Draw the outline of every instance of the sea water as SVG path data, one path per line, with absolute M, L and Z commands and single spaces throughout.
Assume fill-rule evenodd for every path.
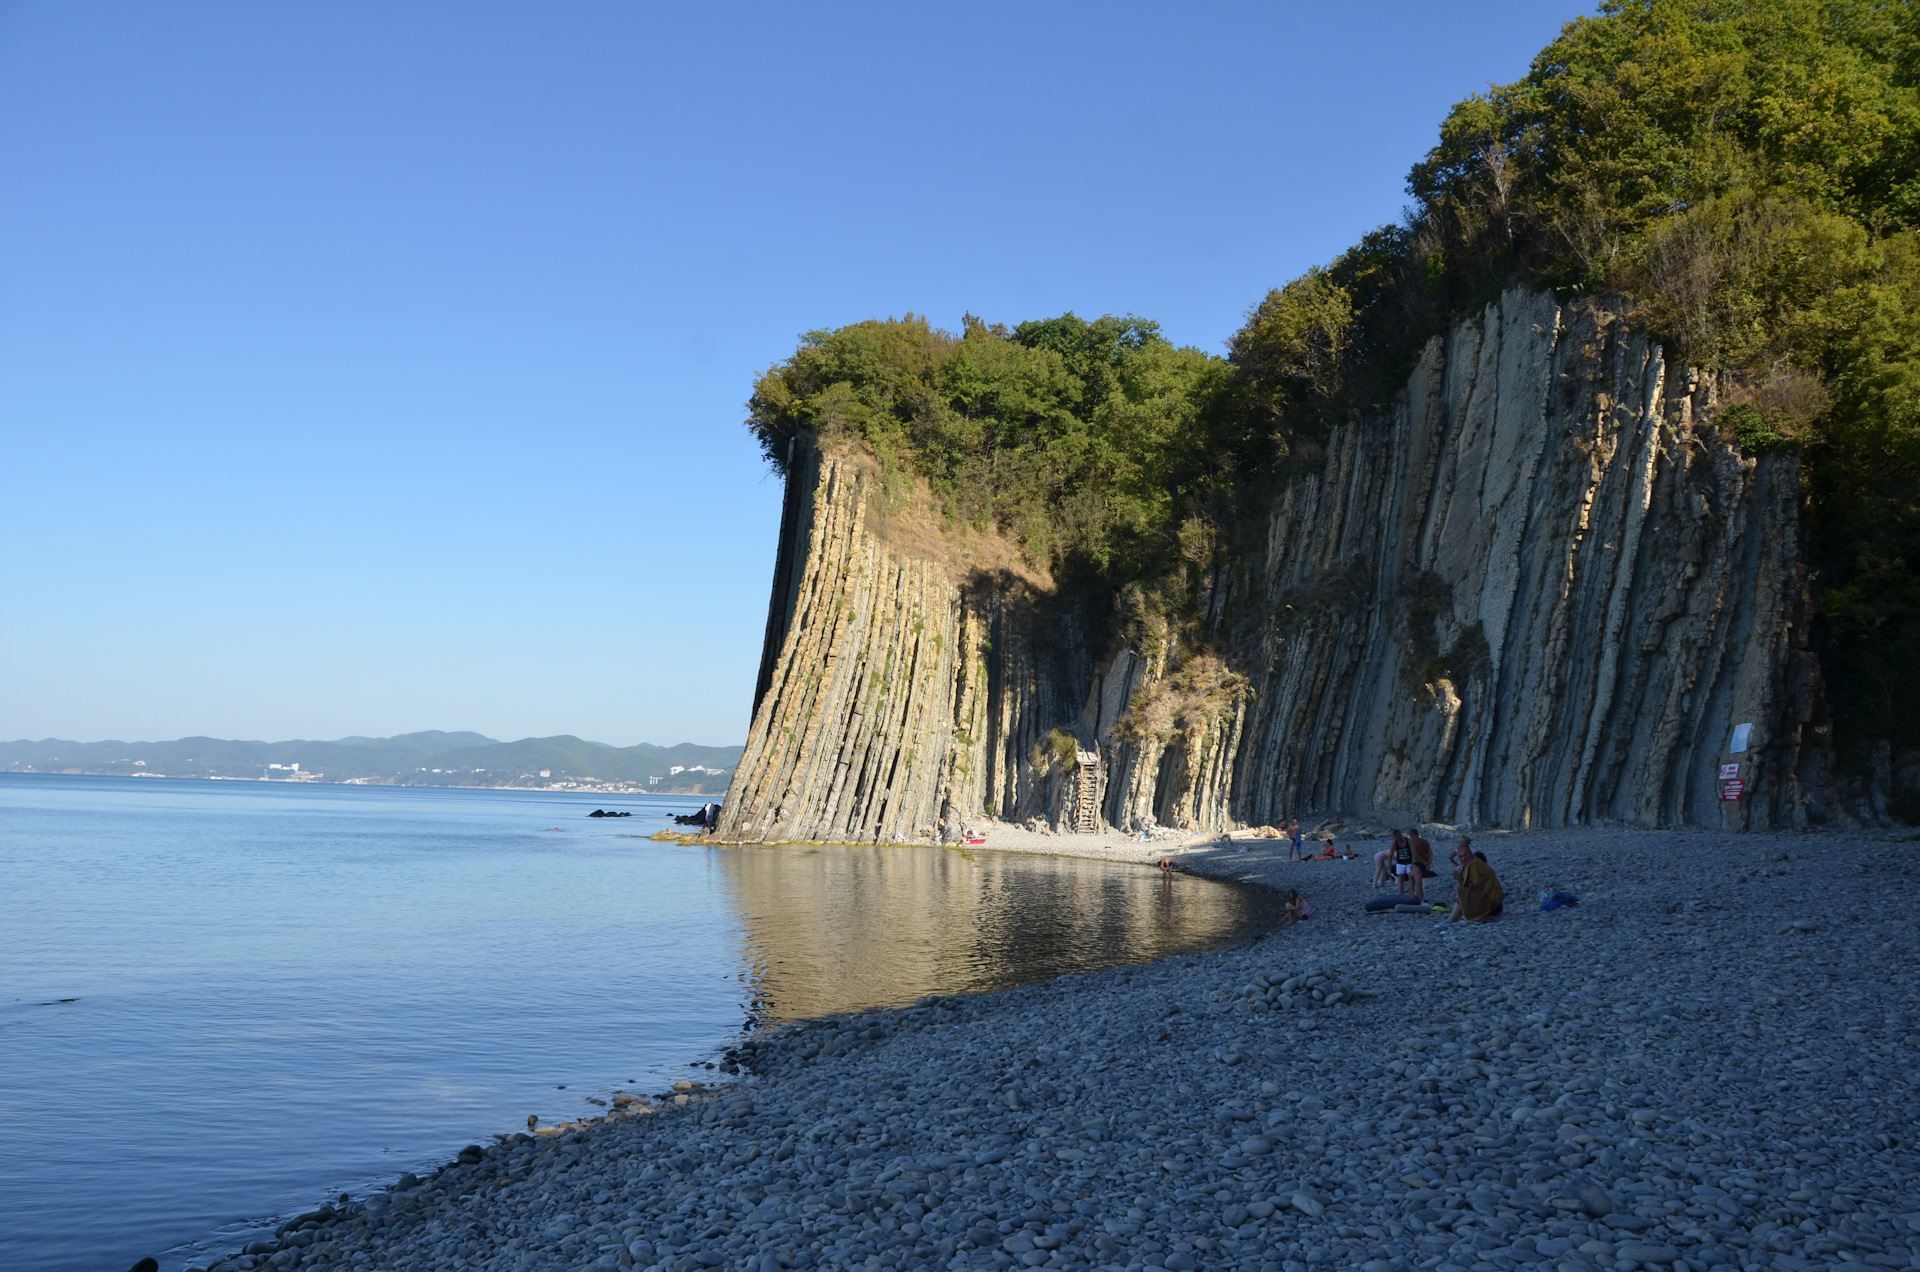
M 359 1195 L 495 1134 L 597 1114 L 614 1091 L 656 1092 L 708 1068 L 742 1031 L 824 1013 L 1002 987 L 1234 941 L 1272 917 L 1259 895 L 1125 864 L 911 846 L 732 848 L 651 840 L 697 797 L 0 774 L 0 1268 L 116 1270 L 154 1253 L 169 1272 L 236 1249 L 283 1217 L 345 1192 Z M 590 819 L 594 808 L 632 812 L 632 817 Z

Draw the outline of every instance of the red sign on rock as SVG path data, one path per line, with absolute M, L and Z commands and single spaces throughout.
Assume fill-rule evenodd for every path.
M 1721 799 L 1726 802 L 1737 802 L 1743 798 L 1744 788 L 1744 781 L 1736 778 L 1723 781 Z

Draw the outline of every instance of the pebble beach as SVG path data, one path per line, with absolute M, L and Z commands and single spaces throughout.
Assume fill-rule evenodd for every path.
M 420 1272 L 430 1269 L 1059 1269 L 1428 1272 L 1861 1268 L 1920 1268 L 1920 1007 L 1910 890 L 1920 844 L 1882 835 L 1756 835 L 1613 829 L 1476 835 L 1507 890 L 1507 914 L 1490 924 L 1437 927 L 1432 915 L 1363 915 L 1378 840 L 1353 839 L 1360 860 L 1288 862 L 1284 841 L 1240 839 L 1181 844 L 1041 835 L 1004 828 L 972 851 L 1041 850 L 1174 863 L 1186 873 L 1306 893 L 1315 917 L 1240 947 L 1063 978 L 1043 985 L 777 1027 L 743 1038 L 718 1069 L 668 1091 L 619 1093 L 604 1119 L 499 1136 L 432 1174 L 301 1216 L 210 1272 L 303 1268 Z M 1551 883 L 1579 895 L 1579 906 L 1540 914 L 1536 896 Z M 1440 860 L 1454 836 L 1431 834 Z

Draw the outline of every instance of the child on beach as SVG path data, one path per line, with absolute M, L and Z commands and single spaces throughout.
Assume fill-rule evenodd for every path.
M 1289 889 L 1285 894 L 1285 913 L 1283 924 L 1288 925 L 1311 918 L 1311 908 L 1303 895 L 1296 890 Z

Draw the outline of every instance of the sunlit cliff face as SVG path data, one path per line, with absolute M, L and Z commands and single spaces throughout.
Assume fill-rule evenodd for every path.
M 714 853 L 742 924 L 742 936 L 759 993 L 755 1014 L 771 1020 L 797 1019 L 865 1007 L 908 1002 L 925 995 L 978 992 L 1228 943 L 1244 937 L 1272 916 L 1272 902 L 1262 894 L 1140 866 L 1019 854 L 970 854 L 925 846 L 738 847 Z
M 1432 821 L 1518 829 L 1613 823 L 1770 829 L 1809 824 L 1830 795 L 1802 540 L 1799 461 L 1788 451 L 1748 456 L 1718 428 L 1719 380 L 1667 360 L 1665 348 L 1616 306 L 1515 289 L 1426 343 L 1394 400 L 1332 428 L 1319 463 L 1294 474 L 1246 512 L 1194 591 L 1110 638 L 1100 637 L 1101 603 L 984 567 L 970 574 L 874 512 L 889 498 L 871 458 L 803 445 L 792 468 L 755 719 L 718 828 L 728 841 L 957 839 L 987 818 L 1083 831 L 1158 825 L 1199 832 L 1335 814 L 1393 826 Z M 1742 793 L 1728 800 L 1720 771 L 1734 765 Z

